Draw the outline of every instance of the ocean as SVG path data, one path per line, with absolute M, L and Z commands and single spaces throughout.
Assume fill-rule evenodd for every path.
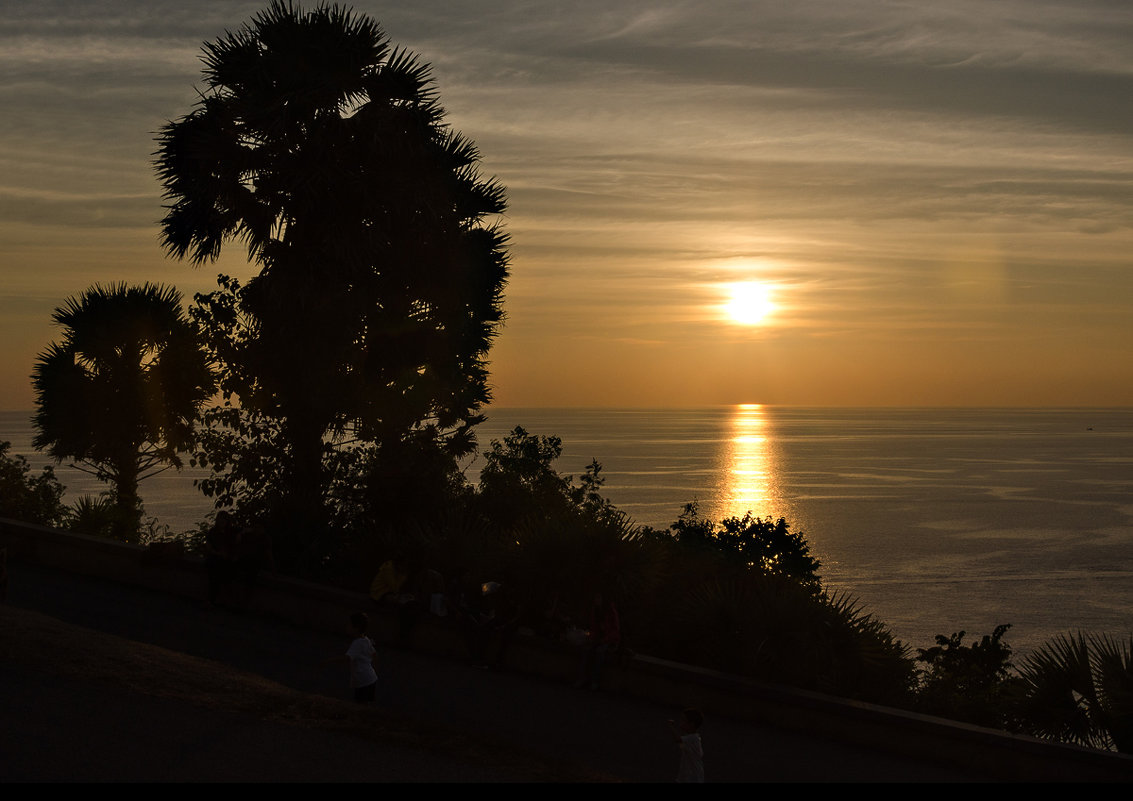
M 827 588 L 850 594 L 912 647 L 930 647 L 935 635 L 964 630 L 969 636 L 989 634 L 998 623 L 1013 624 L 1005 640 L 1022 654 L 1057 633 L 1081 629 L 1133 637 L 1133 409 L 837 409 L 742 405 L 699 409 L 598 409 L 492 408 L 478 435 L 483 446 L 519 425 L 531 433 L 561 437 L 564 452 L 556 468 L 577 477 L 594 458 L 603 465 L 604 495 L 637 522 L 663 528 L 675 520 L 686 502 L 697 501 L 702 515 L 715 518 L 745 513 L 788 520 L 795 531 L 805 532 Z M 140 485 L 146 511 L 176 531 L 192 528 L 211 506 L 191 485 L 196 471 L 166 472 Z M 32 452 L 28 412 L 1 412 L 0 436 L 37 467 L 49 461 Z M 68 487 L 68 498 L 101 489 L 91 477 L 62 465 L 57 474 Z M 480 465 L 471 459 L 465 473 L 474 480 Z

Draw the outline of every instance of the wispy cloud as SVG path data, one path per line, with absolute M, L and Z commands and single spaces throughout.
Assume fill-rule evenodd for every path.
M 516 404 L 588 382 L 588 375 L 627 376 L 648 388 L 678 368 L 702 371 L 680 402 L 713 401 L 713 386 L 750 387 L 756 401 L 767 380 L 732 375 L 729 359 L 793 372 L 774 397 L 806 403 L 856 374 L 840 365 L 869 361 L 873 387 L 845 387 L 846 398 L 910 397 L 909 381 L 925 381 L 925 365 L 942 364 L 975 394 L 996 368 L 1028 364 L 1027 391 L 1070 371 L 1074 353 L 1131 364 L 1133 343 L 1123 314 L 1133 298 L 1133 7 L 1124 1 L 944 0 L 935 4 L 873 0 L 702 0 L 698 2 L 567 0 L 419 1 L 354 3 L 432 65 L 451 123 L 480 144 L 486 169 L 508 186 L 515 257 L 506 328 L 496 348 L 497 398 Z M 91 282 L 146 274 L 155 259 L 160 190 L 150 167 L 154 130 L 191 109 L 199 79 L 199 45 L 243 24 L 266 3 L 199 0 L 49 0 L 5 5 L 0 48 L 0 277 L 39 298 L 81 290 L 85 256 Z M 761 331 L 730 328 L 718 319 L 719 283 L 739 276 L 776 283 L 781 307 Z M 1079 369 L 1083 400 L 1133 403 L 1133 376 L 1110 380 L 1101 361 Z M 542 348 L 587 354 L 549 374 L 527 355 Z M 27 405 L 26 374 L 0 377 L 0 405 Z M 208 276 L 168 263 L 160 276 L 202 286 Z M 624 402 L 635 390 L 607 382 L 612 402 Z

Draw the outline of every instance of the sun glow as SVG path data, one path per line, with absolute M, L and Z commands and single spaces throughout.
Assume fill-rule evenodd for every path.
M 723 307 L 725 315 L 731 322 L 741 325 L 753 326 L 763 323 L 776 307 L 771 299 L 771 291 L 767 285 L 756 281 L 735 283 L 728 286 L 729 298 Z

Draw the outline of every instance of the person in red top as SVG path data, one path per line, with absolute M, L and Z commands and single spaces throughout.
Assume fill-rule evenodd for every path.
M 575 686 L 587 686 L 593 690 L 598 689 L 602 666 L 609 653 L 616 650 L 620 643 L 620 623 L 616 607 L 612 599 L 604 596 L 601 592 L 596 592 L 591 610 L 591 620 L 587 643 L 584 648 L 583 658 L 579 678 Z

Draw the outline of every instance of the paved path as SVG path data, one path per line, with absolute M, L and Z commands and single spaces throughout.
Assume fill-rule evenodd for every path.
M 638 699 L 578 690 L 566 685 L 522 675 L 481 671 L 457 662 L 380 647 L 382 689 L 375 710 L 434 729 L 462 731 L 560 768 L 559 772 L 470 762 L 459 754 L 374 742 L 343 734 L 313 731 L 258 719 L 250 714 L 197 708 L 186 703 L 136 694 L 125 688 L 88 687 L 76 678 L 61 682 L 0 667 L 0 780 L 344 780 L 497 781 L 584 777 L 633 782 L 669 782 L 675 775 L 677 759 L 665 722 L 678 714 L 680 698 L 670 707 Z M 261 616 L 211 610 L 192 600 L 14 562 L 8 605 L 40 612 L 67 623 L 230 665 L 302 692 L 345 698 L 345 666 L 319 664 L 344 651 L 348 639 L 342 634 L 304 629 Z M 964 781 L 984 778 L 926 762 L 897 757 L 718 716 L 707 720 L 703 732 L 708 781 Z

